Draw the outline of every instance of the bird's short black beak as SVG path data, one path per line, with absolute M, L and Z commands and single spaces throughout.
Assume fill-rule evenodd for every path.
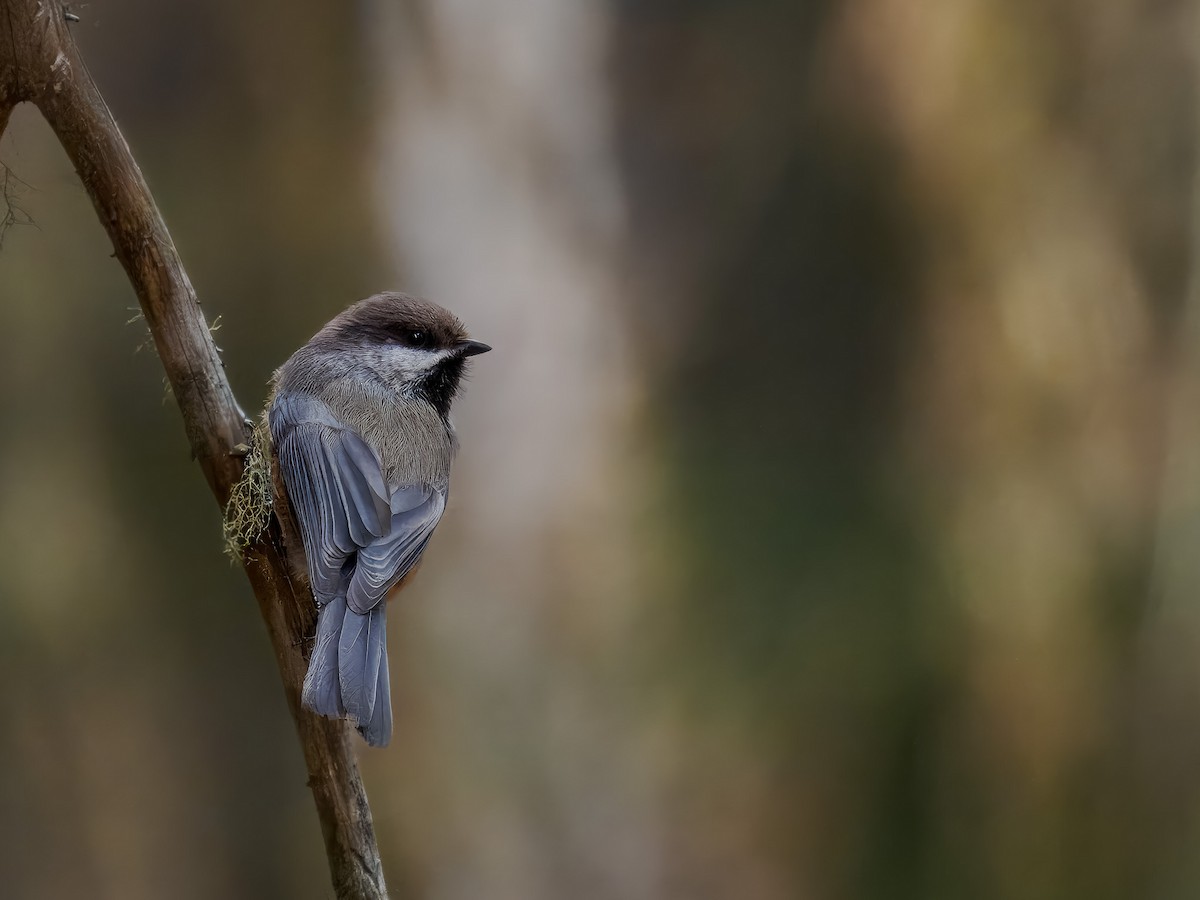
M 481 342 L 472 340 L 467 340 L 458 343 L 456 347 L 462 357 L 468 357 L 485 353 L 491 350 L 491 346 Z

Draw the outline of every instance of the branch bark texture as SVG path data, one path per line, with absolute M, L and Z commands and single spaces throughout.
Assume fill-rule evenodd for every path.
M 81 58 L 60 5 L 52 0 L 0 0 L 0 135 L 16 102 L 31 102 L 39 108 L 69 155 L 133 286 L 181 412 L 192 451 L 222 509 L 243 467 L 233 448 L 250 440 L 250 427 L 231 390 L 204 315 L 169 234 L 141 172 Z M 273 646 L 289 706 L 297 728 L 322 829 L 337 898 L 384 898 L 386 891 L 370 813 L 347 723 L 320 718 L 300 707 L 300 691 L 306 666 L 302 639 L 315 631 L 315 606 L 307 593 L 289 579 L 285 548 L 277 518 L 273 520 L 266 536 L 245 554 L 244 567 L 259 604 Z M 214 553 L 220 543 L 214 530 Z

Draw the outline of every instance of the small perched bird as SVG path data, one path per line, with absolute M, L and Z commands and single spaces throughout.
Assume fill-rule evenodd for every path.
M 410 578 L 447 504 L 451 461 L 458 443 L 448 414 L 469 358 L 492 348 L 468 337 L 460 320 L 441 307 L 403 294 L 383 293 L 359 302 L 335 317 L 275 373 L 267 420 L 275 455 L 274 480 L 285 490 L 296 522 L 283 524 L 294 547 L 296 524 L 306 559 L 298 565 L 311 586 L 319 610 L 316 637 L 302 691 L 302 704 L 323 716 L 349 718 L 371 746 L 387 745 L 392 723 L 385 626 L 386 601 Z

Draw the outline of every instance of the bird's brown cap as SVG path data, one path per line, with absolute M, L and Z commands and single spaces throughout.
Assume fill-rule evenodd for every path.
M 437 304 L 404 293 L 388 292 L 375 295 L 352 305 L 329 322 L 316 337 L 318 341 L 322 338 L 340 340 L 352 339 L 401 343 L 435 349 L 448 349 L 468 342 L 468 336 L 464 325 L 455 315 Z

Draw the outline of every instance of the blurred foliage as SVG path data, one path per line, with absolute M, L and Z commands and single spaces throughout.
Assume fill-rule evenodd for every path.
M 86 7 L 76 33 L 170 223 L 247 409 L 261 402 L 269 372 L 338 308 L 385 286 L 413 286 L 454 308 L 498 350 L 481 363 L 459 417 L 464 444 L 455 504 L 420 581 L 390 619 L 399 739 L 363 762 L 394 896 L 641 898 L 1184 898 L 1200 890 L 1200 615 L 1200 363 L 1192 246 L 1195 149 L 1195 5 L 1176 0 L 1053 3 L 944 0 L 621 2 L 587 5 L 379 2 L 354 5 L 112 2 Z M 247 588 L 221 557 L 220 522 L 182 439 L 129 291 L 63 155 L 33 112 L 19 109 L 0 148 L 18 207 L 36 223 L 7 229 L 0 258 L 0 606 L 8 615 L 0 642 L 0 883 L 18 897 L 327 896 L 319 834 L 266 642 Z M 568 439 L 604 427 L 591 456 Z M 581 460 L 547 462 L 547 448 L 572 448 Z

